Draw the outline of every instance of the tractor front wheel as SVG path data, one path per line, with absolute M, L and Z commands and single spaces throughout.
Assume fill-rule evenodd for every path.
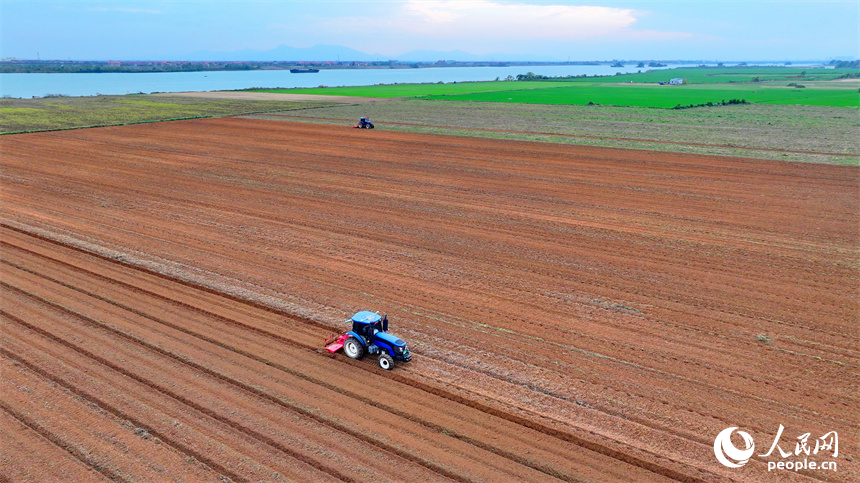
M 394 365 L 394 359 L 389 355 L 383 352 L 378 359 L 378 363 L 381 368 L 385 370 L 391 370 Z
M 362 344 L 353 336 L 350 336 L 344 343 L 343 349 L 346 355 L 351 358 L 356 359 L 361 359 L 365 354 L 365 350 Z

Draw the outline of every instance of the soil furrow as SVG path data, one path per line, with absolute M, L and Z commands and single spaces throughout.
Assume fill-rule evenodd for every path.
M 429 426 L 436 431 L 443 431 L 447 434 L 452 435 L 486 450 L 492 451 L 498 454 L 518 461 L 529 466 L 534 466 L 534 463 L 526 460 L 519 456 L 514 452 L 498 448 L 494 445 L 485 443 L 469 435 L 469 431 L 467 431 L 460 425 L 461 429 L 447 429 L 455 426 L 457 423 L 450 421 L 446 423 L 428 423 L 426 416 L 418 416 L 413 413 L 401 413 L 403 416 Z M 368 404 L 382 407 L 393 414 L 399 413 L 399 411 L 385 406 L 385 404 L 374 403 L 372 394 L 371 396 L 356 397 Z M 519 439 L 518 433 L 522 433 L 522 429 L 512 427 L 506 437 L 512 440 Z M 556 463 L 557 468 L 542 466 L 542 471 L 558 474 L 562 465 L 561 460 Z M 531 448 L 532 452 L 536 451 L 540 444 L 538 440 L 524 440 L 524 444 Z M 491 427 L 497 431 L 501 429 L 497 426 L 504 421 L 498 421 L 495 426 L 490 426 L 474 434 L 481 434 L 486 431 L 490 430 Z M 284 368 L 281 364 L 274 363 L 268 360 L 257 358 L 269 366 Z M 559 451 L 557 446 L 547 446 L 546 451 L 551 452 Z M 228 339 L 237 340 L 235 337 L 227 333 L 223 333 Z M 355 393 L 351 394 L 340 388 L 339 392 L 346 393 L 355 398 Z M 114 299 L 129 299 L 125 296 L 118 296 Z M 357 392 L 361 390 L 359 385 L 353 390 Z M 188 356 L 175 356 L 184 360 Z M 384 394 L 379 394 L 381 400 L 384 400 Z M 403 394 L 403 390 L 397 390 L 396 393 Z M 255 352 L 262 353 L 257 351 L 264 349 L 256 349 Z M 535 467 L 541 469 L 541 464 Z M 566 478 L 573 478 L 571 474 Z M 291 370 L 290 373 L 295 373 L 295 370 Z M 462 410 L 459 415 L 463 417 Z M 573 457 L 572 452 L 568 457 Z M 316 377 L 324 377 L 322 374 Z M 548 454 L 542 458 L 548 458 Z M 84 294 L 90 296 L 94 294 Z M 184 329 L 183 332 L 188 333 Z M 588 464 L 584 462 L 580 464 Z

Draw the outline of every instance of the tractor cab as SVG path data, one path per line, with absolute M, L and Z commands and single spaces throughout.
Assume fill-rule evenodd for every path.
M 364 337 L 369 341 L 373 339 L 374 334 L 381 332 L 386 332 L 388 324 L 387 316 L 383 318 L 379 315 L 373 312 L 367 311 L 360 311 L 351 318 L 352 324 L 352 331 Z

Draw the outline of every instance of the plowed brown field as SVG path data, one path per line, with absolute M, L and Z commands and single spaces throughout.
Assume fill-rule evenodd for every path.
M 243 119 L 210 119 L 2 137 L 0 349 L 0 479 L 20 480 L 391 481 L 578 481 L 857 480 L 860 476 L 857 430 L 858 344 L 858 168 L 361 130 L 325 125 Z M 346 328 L 342 320 L 363 308 L 384 312 L 415 355 L 413 361 L 382 372 L 372 360 L 355 361 L 319 350 L 326 336 Z M 757 455 L 767 453 L 781 424 L 785 428 L 778 446 L 792 455 L 754 456 L 744 468 L 726 468 L 714 458 L 714 437 L 725 428 L 737 426 L 754 437 Z M 794 453 L 799 436 L 810 432 L 809 445 L 830 431 L 838 432 L 840 450 L 808 455 L 809 461 L 837 461 L 838 470 L 768 471 L 767 462 L 804 460 Z

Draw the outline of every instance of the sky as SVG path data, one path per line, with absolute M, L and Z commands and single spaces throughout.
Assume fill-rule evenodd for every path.
M 314 0 L 300 1 L 252 0 L 48 1 L 38 0 L 14 1 L 0 0 L 0 57 L 5 59 L 138 60 L 176 59 L 199 52 L 267 51 L 283 45 L 304 49 L 316 45 L 340 45 L 388 59 L 411 60 L 403 56 L 415 50 L 460 51 L 478 55 L 492 55 L 498 60 L 515 60 L 520 57 L 562 60 L 664 59 L 737 61 L 744 60 L 805 60 L 860 59 L 860 0 L 626 0 L 597 1 L 533 0 Z

